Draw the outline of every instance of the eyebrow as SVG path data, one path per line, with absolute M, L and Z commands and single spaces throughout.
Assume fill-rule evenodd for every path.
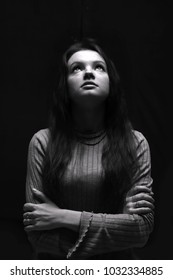
M 81 64 L 85 63 L 85 61 L 77 60 L 78 61 L 74 61 L 71 65 L 70 63 L 70 67 L 71 67 L 76 64 Z M 101 63 L 105 65 L 106 67 L 106 63 L 104 61 L 100 60 L 96 60 L 92 61 L 89 62 L 92 62 L 94 64 Z

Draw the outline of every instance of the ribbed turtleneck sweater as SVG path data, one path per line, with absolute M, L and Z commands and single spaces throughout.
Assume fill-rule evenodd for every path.
M 28 234 L 30 240 L 37 255 L 41 253 L 49 254 L 54 258 L 65 259 L 63 258 L 82 259 L 87 259 L 94 258 L 95 255 L 102 259 L 108 254 L 106 258 L 114 258 L 114 252 L 120 251 L 131 248 L 143 246 L 146 242 L 153 227 L 153 214 L 152 212 L 143 216 L 124 214 L 116 214 L 117 205 L 117 201 L 114 202 L 114 207 L 110 202 L 110 205 L 105 205 L 104 194 L 104 175 L 102 165 L 102 153 L 103 147 L 107 138 L 104 130 L 94 134 L 87 134 L 77 133 L 77 139 L 71 160 L 67 167 L 62 180 L 59 185 L 60 203 L 59 207 L 78 211 L 82 211 L 79 235 L 69 230 L 61 229 L 39 232 L 32 232 Z M 26 198 L 28 202 L 36 203 L 33 197 L 32 192 L 33 186 L 42 192 L 42 173 L 45 154 L 50 135 L 48 129 L 43 129 L 36 133 L 32 138 L 29 145 L 26 187 Z M 148 143 L 145 138 L 141 133 L 134 131 L 137 140 L 138 159 L 140 162 L 141 169 L 137 177 L 134 181 L 136 185 L 145 185 L 151 188 L 152 182 L 150 175 L 150 155 Z

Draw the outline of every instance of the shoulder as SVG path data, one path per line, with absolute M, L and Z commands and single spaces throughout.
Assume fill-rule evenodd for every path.
M 29 144 L 29 150 L 37 150 L 41 152 L 45 152 L 46 149 L 50 138 L 50 132 L 48 128 L 44 129 L 42 129 L 35 133 L 32 137 Z
M 48 128 L 44 128 L 46 129 L 42 129 L 37 132 L 32 136 L 31 141 L 33 142 L 37 141 L 42 142 L 48 142 L 50 137 L 50 132 Z
M 137 155 L 142 155 L 146 157 L 146 159 L 150 159 L 150 149 L 149 144 L 145 136 L 140 132 L 136 130 L 133 130 L 135 145 L 136 145 Z
M 135 141 L 137 145 L 142 145 L 140 144 L 144 145 L 147 145 L 148 147 L 148 142 L 145 136 L 140 132 L 136 130 L 132 130 L 132 132 L 134 136 Z

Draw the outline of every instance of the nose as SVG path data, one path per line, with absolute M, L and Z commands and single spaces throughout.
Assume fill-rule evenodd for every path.
M 84 74 L 84 79 L 95 79 L 95 77 L 91 67 L 87 67 Z

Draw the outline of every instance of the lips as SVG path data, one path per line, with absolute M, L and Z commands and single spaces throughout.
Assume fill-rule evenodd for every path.
M 88 86 L 97 86 L 98 88 L 98 85 L 93 82 L 87 81 L 89 82 L 84 82 L 81 86 L 81 87 Z

